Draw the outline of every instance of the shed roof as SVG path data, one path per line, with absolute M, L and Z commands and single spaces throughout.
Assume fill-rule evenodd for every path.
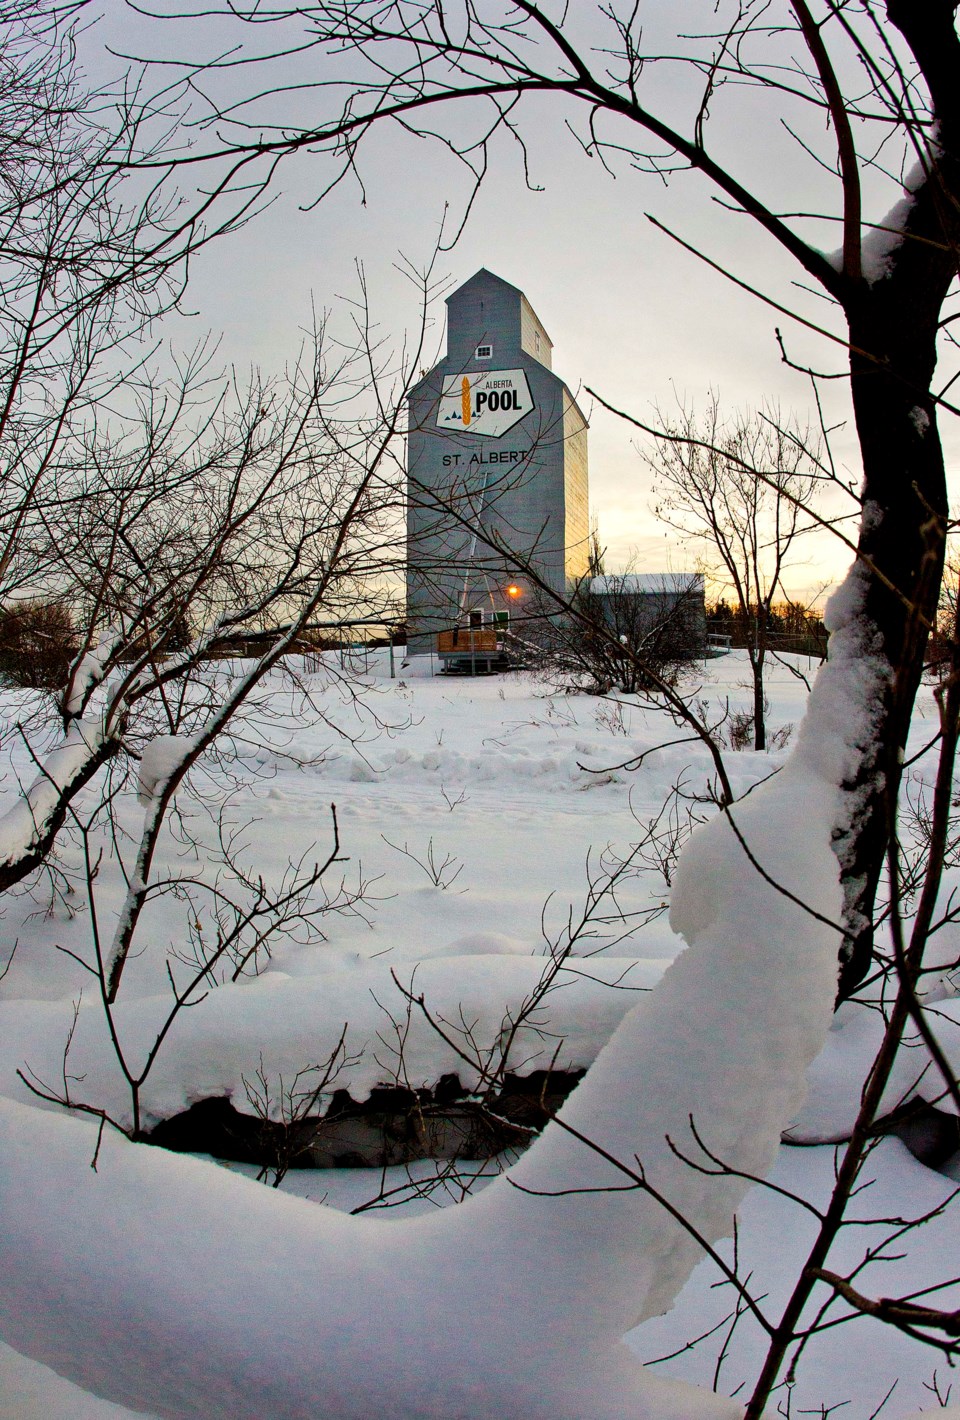
M 597 595 L 632 594 L 679 594 L 703 589 L 703 576 L 699 573 L 656 572 L 639 574 L 630 573 L 595 576 L 589 584 L 590 593 Z

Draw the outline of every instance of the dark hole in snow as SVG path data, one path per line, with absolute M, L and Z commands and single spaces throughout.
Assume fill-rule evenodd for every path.
M 396 1086 L 378 1086 L 365 1101 L 354 1101 L 346 1090 L 335 1091 L 325 1113 L 287 1122 L 263 1119 L 237 1110 L 228 1097 L 209 1098 L 160 1123 L 143 1136 L 144 1141 L 177 1152 L 204 1153 L 223 1160 L 273 1167 L 281 1160 L 293 1168 L 380 1167 L 408 1163 L 420 1158 L 475 1159 L 527 1146 L 586 1072 L 582 1071 L 536 1071 L 525 1077 L 507 1074 L 500 1086 L 481 1097 L 467 1094 L 456 1075 L 443 1075 L 432 1088 L 412 1090 Z
M 906 1102 L 879 1123 L 878 1128 L 884 1132 L 893 1134 L 901 1140 L 916 1159 L 934 1169 L 941 1169 L 960 1152 L 960 1116 L 940 1109 L 917 1097 Z

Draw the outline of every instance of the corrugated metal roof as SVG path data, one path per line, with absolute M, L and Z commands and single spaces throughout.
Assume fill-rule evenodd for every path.
M 593 577 L 589 585 L 590 593 L 597 595 L 670 593 L 675 594 L 703 589 L 703 576 L 698 573 L 659 572 L 639 574 L 627 573 Z

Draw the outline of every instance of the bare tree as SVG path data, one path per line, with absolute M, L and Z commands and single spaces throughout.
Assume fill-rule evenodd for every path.
M 0 733 L 4 754 L 0 890 L 10 889 L 47 864 L 59 834 L 68 830 L 86 854 L 85 889 L 97 924 L 93 835 L 106 830 L 125 865 L 129 891 L 124 920 L 104 937 L 96 926 L 86 967 L 97 981 L 108 1013 L 117 997 L 137 922 L 152 899 L 165 893 L 213 893 L 217 931 L 188 964 L 188 984 L 173 985 L 174 1013 L 221 970 L 245 970 L 296 911 L 308 923 L 326 866 L 295 865 L 275 897 L 241 868 L 234 846 L 221 835 L 222 860 L 212 880 L 195 887 L 152 877 L 156 844 L 178 792 L 201 762 L 229 773 L 244 749 L 225 732 L 236 715 L 251 715 L 259 683 L 312 626 L 376 625 L 391 613 L 401 495 L 396 450 L 399 405 L 420 352 L 415 338 L 408 367 L 376 345 L 362 292 L 345 343 L 318 329 L 282 377 L 218 371 L 214 348 L 204 342 L 183 356 L 164 357 L 152 336 L 154 321 L 175 307 L 185 287 L 188 255 L 250 213 L 252 193 L 241 184 L 216 217 L 210 214 L 231 183 L 186 199 L 175 190 L 164 156 L 178 135 L 163 105 L 146 102 L 131 78 L 93 90 L 84 84 L 75 54 L 74 7 L 37 2 L 0 12 L 5 47 L 0 62 L 0 423 L 0 587 L 8 642 L 23 676 L 44 692 L 21 698 L 19 719 Z M 147 809 L 130 863 L 114 818 L 117 795 L 136 781 Z M 31 668 L 23 618 L 30 607 L 32 635 L 59 635 L 58 655 Z M 223 659 L 242 635 L 251 660 Z M 158 166 L 148 181 L 130 169 L 142 160 Z M 232 883 L 233 895 L 218 888 L 217 871 Z M 80 799 L 94 781 L 93 807 Z M 138 1075 L 131 1066 L 135 1117 Z
M 218 737 L 233 710 L 311 620 L 376 622 L 391 606 L 389 583 L 400 497 L 393 443 L 398 429 L 389 386 L 405 389 L 405 373 L 374 340 L 362 297 L 345 344 L 317 332 L 282 378 L 219 372 L 213 347 L 203 342 L 185 355 L 167 356 L 159 349 L 153 326 L 182 296 L 190 253 L 250 215 L 253 191 L 229 178 L 192 198 L 177 193 L 165 156 L 178 134 L 165 105 L 145 101 L 131 77 L 97 90 L 85 88 L 75 55 L 71 8 L 38 2 L 0 15 L 6 45 L 0 74 L 0 314 L 0 599 L 60 606 L 71 627 L 46 698 L 24 703 L 23 718 L 4 730 L 9 751 L 28 750 L 28 775 L 11 784 L 5 809 L 0 891 L 21 881 L 45 861 L 78 793 L 111 762 L 122 772 L 159 736 L 199 736 L 190 764 Z M 211 677 L 208 666 L 242 631 L 262 653 L 254 677 Z M 157 165 L 148 179 L 130 169 L 141 161 Z
M 12 887 L 46 864 L 59 834 L 69 834 L 80 851 L 79 881 L 91 921 L 89 949 L 75 958 L 93 980 L 129 1099 L 130 1135 L 142 1133 L 141 1091 L 178 1016 L 222 983 L 258 973 L 278 940 L 316 941 L 327 913 L 360 911 L 366 888 L 336 880 L 340 844 L 335 812 L 330 849 L 308 845 L 277 883 L 266 883 L 225 812 L 231 791 L 250 768 L 248 745 L 266 747 L 300 714 L 323 720 L 324 711 L 292 671 L 294 707 L 276 728 L 263 682 L 314 634 L 381 625 L 394 615 L 403 495 L 398 441 L 407 390 L 420 361 L 417 344 L 401 362 L 374 346 L 362 314 L 351 344 L 339 345 L 321 332 L 283 379 L 211 380 L 203 351 L 166 382 L 143 375 L 134 409 L 124 420 L 95 421 L 60 444 L 49 475 L 57 496 L 35 501 L 28 517 L 32 583 L 54 587 L 74 612 L 80 645 L 62 684 L 36 700 L 7 743 L 22 765 L 24 747 L 35 778 L 18 782 L 13 755 L 7 779 L 0 888 Z M 183 939 L 165 954 L 169 996 L 147 1050 L 125 1044 L 117 1013 L 137 936 L 160 900 L 179 904 Z M 41 1097 L 116 1123 L 71 1083 L 65 1058 L 62 1087 L 23 1072 L 23 1080 Z M 97 874 L 105 840 L 120 864 L 126 888 L 120 913 L 103 911 Z M 169 872 L 157 848 L 173 821 L 196 866 Z M 144 811 L 138 834 L 122 829 L 116 807 L 134 782 Z M 319 664 L 350 695 L 350 677 L 334 662 Z M 95 780 L 96 793 L 84 800 L 79 790 Z
M 102 464 L 106 410 L 135 415 L 160 340 L 154 323 L 178 307 L 187 279 L 189 258 L 207 242 L 234 229 L 253 211 L 249 190 L 227 196 L 230 180 L 205 193 L 179 192 L 164 156 L 178 140 L 175 122 L 162 103 L 149 102 L 130 73 L 95 88 L 85 78 L 76 54 L 78 4 L 30 0 L 24 5 L 0 5 L 0 441 L 0 472 L 4 493 L 0 513 L 0 598 L 31 596 L 45 580 L 44 552 L 36 544 L 38 526 L 48 530 L 75 510 L 78 488 L 63 489 L 63 466 L 99 433 Z M 139 161 L 157 165 L 147 178 L 129 171 Z M 196 364 L 185 383 L 194 385 L 200 373 Z
M 103 431 L 97 423 L 62 444 L 49 475 L 57 494 L 37 502 L 25 523 L 30 539 L 30 587 L 55 592 L 73 608 L 79 650 L 53 701 L 42 700 L 14 732 L 28 747 L 36 772 L 7 810 L 0 887 L 19 882 L 45 859 L 79 790 L 110 760 L 142 761 L 158 738 L 179 743 L 184 755 L 156 772 L 165 802 L 194 763 L 213 745 L 258 682 L 311 625 L 378 624 L 390 614 L 389 564 L 396 557 L 400 492 L 393 448 L 398 416 L 347 414 L 350 391 L 362 400 L 369 376 L 369 351 L 337 351 L 332 343 L 313 351 L 281 381 L 194 387 L 197 371 L 189 364 L 176 382 L 144 384 L 142 406 L 127 431 Z M 211 659 L 234 647 L 239 632 L 261 650 L 252 665 L 211 671 Z M 330 380 L 332 409 L 320 399 Z
M 764 671 L 770 645 L 771 613 L 775 602 L 784 595 L 783 577 L 797 537 L 812 526 L 809 513 L 818 484 L 817 461 L 807 453 L 808 432 L 785 429 L 778 415 L 739 415 L 731 425 L 724 427 L 715 397 L 700 422 L 689 412 L 656 443 L 656 454 L 647 460 L 656 475 L 655 512 L 662 521 L 705 546 L 705 570 L 730 593 L 748 631 L 747 644 L 753 691 L 752 727 L 755 750 L 767 748 Z

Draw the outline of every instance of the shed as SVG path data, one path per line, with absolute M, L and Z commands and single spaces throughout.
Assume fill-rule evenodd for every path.
M 651 572 L 647 573 L 620 573 L 594 576 L 589 582 L 586 589 L 590 597 L 598 600 L 605 621 L 620 639 L 639 649 L 645 639 L 655 634 L 661 639 L 667 637 L 678 658 L 698 659 L 705 654 L 707 641 L 704 580 L 702 574 L 686 572 Z

